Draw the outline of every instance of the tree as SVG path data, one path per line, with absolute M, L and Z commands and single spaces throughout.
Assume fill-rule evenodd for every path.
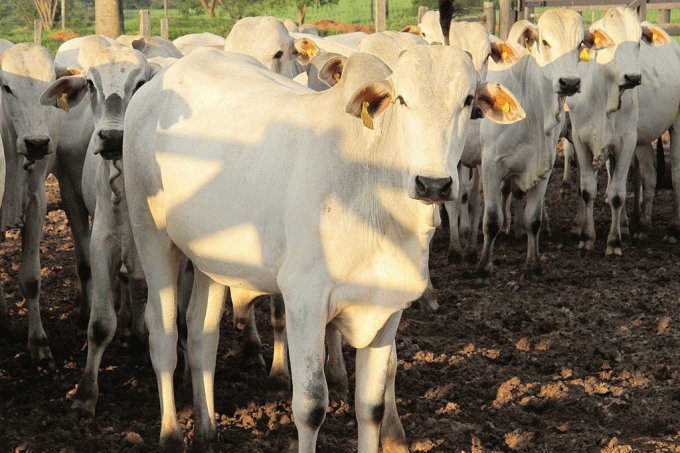
M 57 8 L 59 1 L 57 0 L 33 0 L 39 15 L 42 24 L 42 28 L 48 31 L 52 29 Z
M 214 9 L 215 11 L 216 0 L 200 0 L 201 4 L 206 12 L 209 18 L 214 18 L 215 16 Z
M 297 19 L 298 25 L 302 25 L 305 21 L 305 18 L 308 7 L 312 6 L 317 7 L 329 5 L 337 5 L 339 2 L 339 0 L 292 0 L 297 7 Z
M 124 33 L 124 29 L 122 25 L 123 21 L 122 8 L 121 0 L 95 0 L 95 33 L 101 35 L 107 36 L 114 39 Z

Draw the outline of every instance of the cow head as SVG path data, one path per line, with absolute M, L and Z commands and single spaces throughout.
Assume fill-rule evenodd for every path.
M 40 100 L 43 105 L 53 106 L 67 110 L 77 105 L 87 96 L 90 103 L 95 127 L 90 146 L 94 152 L 109 160 L 116 160 L 122 157 L 123 122 L 127 106 L 134 93 L 153 76 L 157 66 L 149 65 L 145 57 L 139 52 L 121 44 L 116 44 L 88 53 L 82 47 L 80 61 L 84 62 L 84 69 L 80 74 L 60 78 L 45 91 Z
M 413 46 L 401 54 L 392 74 L 386 71 L 384 79 L 371 81 L 357 86 L 352 86 L 352 68 L 359 58 L 369 58 L 360 54 L 354 55 L 347 60 L 341 81 L 346 79 L 345 90 L 354 89 L 345 108 L 347 112 L 362 120 L 365 127 L 372 128 L 374 119 L 382 114 L 384 119 L 375 127 L 382 130 L 382 136 L 390 136 L 394 139 L 385 144 L 385 148 L 395 149 L 395 164 L 401 163 L 404 169 L 404 185 L 410 197 L 425 203 L 441 203 L 452 199 L 458 190 L 457 172 L 449 166 L 451 153 L 456 153 L 459 161 L 463 148 L 474 103 L 478 103 L 481 108 L 492 120 L 500 122 L 514 122 L 524 117 L 524 113 L 513 96 L 503 86 L 481 82 L 468 53 L 449 46 Z
M 55 118 L 51 111 L 40 104 L 39 100 L 42 93 L 49 85 L 55 81 L 57 74 L 51 53 L 46 48 L 33 44 L 26 43 L 13 46 L 4 51 L 0 56 L 0 84 L 2 91 L 3 125 L 16 137 L 16 152 L 25 156 L 29 163 L 43 158 L 55 150 L 55 144 L 52 135 Z
M 252 56 L 265 66 L 274 72 L 292 78 L 303 71 L 295 62 L 305 65 L 320 52 L 318 47 L 308 38 L 293 39 L 284 25 L 276 17 L 247 17 L 237 21 L 226 39 L 224 49 L 226 51 L 243 53 Z
M 573 95 L 580 90 L 580 78 L 577 72 L 581 44 L 584 38 L 584 32 L 582 18 L 577 12 L 567 9 L 551 9 L 543 13 L 535 26 L 525 22 L 518 23 L 511 30 L 512 36 L 517 36 L 518 44 L 526 48 L 530 53 L 547 78 L 552 81 L 553 91 L 557 94 L 563 96 Z
M 423 39 L 429 44 L 433 44 L 444 45 L 444 37 L 440 23 L 440 18 L 439 11 L 428 11 L 424 13 L 417 26 L 407 26 L 400 31 L 411 33 L 421 37 Z

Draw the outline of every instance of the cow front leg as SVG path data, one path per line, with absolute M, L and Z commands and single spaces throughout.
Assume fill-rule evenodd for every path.
M 580 173 L 580 208 L 581 215 L 580 220 L 580 224 L 576 230 L 579 235 L 579 243 L 578 247 L 582 255 L 593 250 L 596 235 L 594 226 L 593 209 L 594 200 L 597 195 L 597 172 L 593 166 L 593 155 L 579 140 L 575 140 L 574 144 L 577 156 Z
M 326 338 L 325 338 L 327 353 L 327 358 L 325 368 L 326 381 L 335 401 L 347 401 L 349 385 L 348 384 L 348 377 L 342 350 L 342 335 L 332 322 L 326 325 Z
M 477 259 L 477 247 L 479 230 L 479 226 L 481 221 L 483 209 L 483 204 L 481 186 L 481 181 L 480 168 L 479 166 L 472 169 L 472 178 L 468 190 L 469 197 L 470 223 L 470 229 L 466 238 L 463 252 L 465 260 L 469 263 L 474 264 Z
M 537 277 L 542 274 L 542 267 L 539 250 L 539 237 L 541 230 L 544 211 L 544 198 L 550 174 L 546 178 L 541 180 L 532 188 L 526 193 L 526 204 L 523 221 L 527 232 L 527 254 L 525 270 L 526 276 L 530 278 Z
M 492 165 L 487 166 L 483 165 L 482 170 L 484 193 L 484 213 L 483 226 L 484 242 L 481 256 L 477 268 L 478 273 L 482 278 L 490 277 L 493 271 L 493 249 L 494 243 L 503 225 L 504 220 L 503 213 L 503 206 L 504 202 L 501 190 L 501 178 L 497 169 Z
M 622 221 L 626 196 L 626 188 L 627 178 L 633 156 L 635 151 L 637 135 L 635 134 L 624 135 L 623 143 L 619 154 L 613 154 L 608 163 L 608 170 L 609 178 L 607 190 L 607 200 L 611 206 L 612 219 L 610 230 L 607 240 L 606 255 L 608 256 L 613 255 L 622 256 Z
M 194 399 L 194 431 L 193 452 L 212 452 L 217 451 L 216 440 L 216 430 L 214 404 L 214 375 L 219 337 L 219 327 L 226 295 L 226 287 L 215 282 L 202 272 L 195 270 L 190 304 L 186 316 L 188 335 L 187 343 L 188 347 Z
M 104 351 L 114 336 L 117 326 L 117 318 L 114 306 L 114 289 L 119 282 L 120 256 L 119 238 L 114 234 L 115 228 L 109 223 L 105 222 L 106 212 L 95 213 L 93 228 L 93 239 L 91 243 L 91 255 L 94 259 L 93 277 L 94 289 L 88 329 L 88 343 L 87 362 L 70 410 L 70 414 L 73 418 L 94 417 L 96 404 L 98 397 L 98 371 Z
M 276 393 L 288 393 L 290 390 L 290 380 L 291 380 L 288 361 L 288 348 L 286 336 L 286 327 L 285 306 L 283 296 L 279 294 L 270 295 L 271 317 L 271 322 L 274 334 L 273 337 L 274 343 L 272 364 L 269 376 L 269 388 Z
M 356 382 L 355 401 L 358 430 L 358 453 L 377 453 L 380 439 L 380 428 L 386 412 L 385 394 L 388 388 L 388 377 L 390 369 L 390 361 L 395 346 L 394 339 L 401 315 L 401 310 L 391 316 L 368 347 L 357 349 L 356 358 Z M 387 431 L 392 435 L 400 435 L 395 431 L 395 427 L 390 427 Z M 394 413 L 390 413 L 390 421 L 394 421 L 393 417 L 399 417 Z
M 395 383 L 397 368 L 396 344 L 394 344 L 391 352 L 387 371 L 385 398 L 385 413 L 383 417 L 380 436 L 383 453 L 408 453 L 409 451 L 406 436 L 401 422 L 397 412 L 395 390 Z
M 47 337 L 42 324 L 40 312 L 39 299 L 41 284 L 40 259 L 40 244 L 46 211 L 46 192 L 43 178 L 35 168 L 30 180 L 28 192 L 29 199 L 26 211 L 26 220 L 22 232 L 21 263 L 19 273 L 19 282 L 21 291 L 27 301 L 28 311 L 28 339 L 27 348 L 31 356 L 32 363 L 37 366 L 44 366 L 54 370 L 56 365 L 48 344 Z

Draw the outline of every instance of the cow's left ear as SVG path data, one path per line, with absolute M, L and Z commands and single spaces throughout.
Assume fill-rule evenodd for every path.
M 484 113 L 487 118 L 497 123 L 504 124 L 510 124 L 525 118 L 526 114 L 514 95 L 505 87 L 499 83 L 491 82 L 481 82 L 477 85 L 476 96 L 477 103 Z
M 419 26 L 409 25 L 407 26 L 400 30 L 400 32 L 409 33 L 419 36 L 423 35 Z
M 584 36 L 583 45 L 589 49 L 594 50 L 598 50 L 614 46 L 614 42 L 608 34 L 602 30 L 598 29 L 592 31 L 588 30 L 585 31 Z
M 509 45 L 503 41 L 495 41 L 491 43 L 491 51 L 490 55 L 494 62 L 498 64 L 509 63 L 517 62 L 520 58 L 519 54 Z
M 45 90 L 40 99 L 41 105 L 50 106 L 62 109 L 68 112 L 68 109 L 74 107 L 79 104 L 88 91 L 88 86 L 87 81 L 84 76 L 65 76 L 57 80 L 49 87 Z
M 312 59 L 318 55 L 319 49 L 315 43 L 311 40 L 306 38 L 300 38 L 295 40 L 293 44 L 294 54 L 301 65 L 307 65 Z
M 338 55 L 331 58 L 319 69 L 317 77 L 330 87 L 335 86 L 340 80 L 342 76 L 342 72 L 347 58 L 340 55 Z
M 642 39 L 650 45 L 654 46 L 658 46 L 667 44 L 671 43 L 671 39 L 665 31 L 658 27 L 651 25 L 642 25 Z
M 383 113 L 390 103 L 393 97 L 394 89 L 393 84 L 388 80 L 376 81 L 368 82 L 359 88 L 350 99 L 346 107 L 346 112 L 358 118 L 361 118 L 365 127 L 373 130 L 373 119 Z

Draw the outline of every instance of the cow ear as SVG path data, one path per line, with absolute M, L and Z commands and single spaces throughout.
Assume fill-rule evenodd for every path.
M 671 41 L 667 33 L 663 30 L 658 27 L 651 25 L 643 25 L 642 28 L 642 39 L 647 43 L 653 46 L 658 46 L 662 45 L 669 44 Z
M 319 54 L 319 49 L 315 43 L 311 40 L 306 38 L 299 38 L 294 41 L 293 46 L 294 50 L 294 54 L 301 65 L 306 65 L 315 57 Z
M 63 67 L 57 66 L 55 69 L 55 74 L 57 79 L 64 77 L 71 76 L 78 76 L 82 75 L 82 71 L 78 68 L 72 67 Z
M 373 130 L 373 119 L 383 113 L 390 103 L 393 97 L 394 88 L 391 82 L 387 80 L 368 82 L 359 88 L 350 99 L 346 107 L 346 112 L 358 118 L 361 118 L 365 127 Z
M 346 57 L 338 55 L 331 58 L 324 64 L 318 72 L 318 78 L 330 87 L 336 85 L 340 80 L 346 59 Z
M 608 34 L 602 30 L 597 29 L 592 31 L 586 30 L 584 34 L 584 39 L 583 44 L 589 49 L 598 50 L 610 47 L 614 45 L 614 42 Z
M 511 63 L 518 61 L 520 58 L 519 54 L 509 45 L 505 42 L 501 41 L 491 42 L 491 51 L 490 55 L 494 62 L 498 64 Z
M 519 35 L 518 40 L 518 44 L 528 49 L 532 46 L 538 38 L 538 31 L 536 27 L 529 25 L 527 25 L 522 31 Z
M 41 105 L 50 106 L 62 109 L 66 111 L 70 108 L 74 107 L 79 104 L 88 90 L 88 85 L 84 76 L 67 76 L 58 79 L 49 87 L 45 90 L 40 99 Z
M 487 118 L 497 123 L 504 124 L 510 124 L 525 118 L 526 115 L 523 109 L 515 97 L 507 88 L 500 84 L 492 82 L 480 82 L 477 87 L 476 94 L 476 99 L 477 103 Z
M 400 32 L 410 33 L 419 36 L 422 34 L 421 30 L 419 26 L 409 25 L 400 30 Z

